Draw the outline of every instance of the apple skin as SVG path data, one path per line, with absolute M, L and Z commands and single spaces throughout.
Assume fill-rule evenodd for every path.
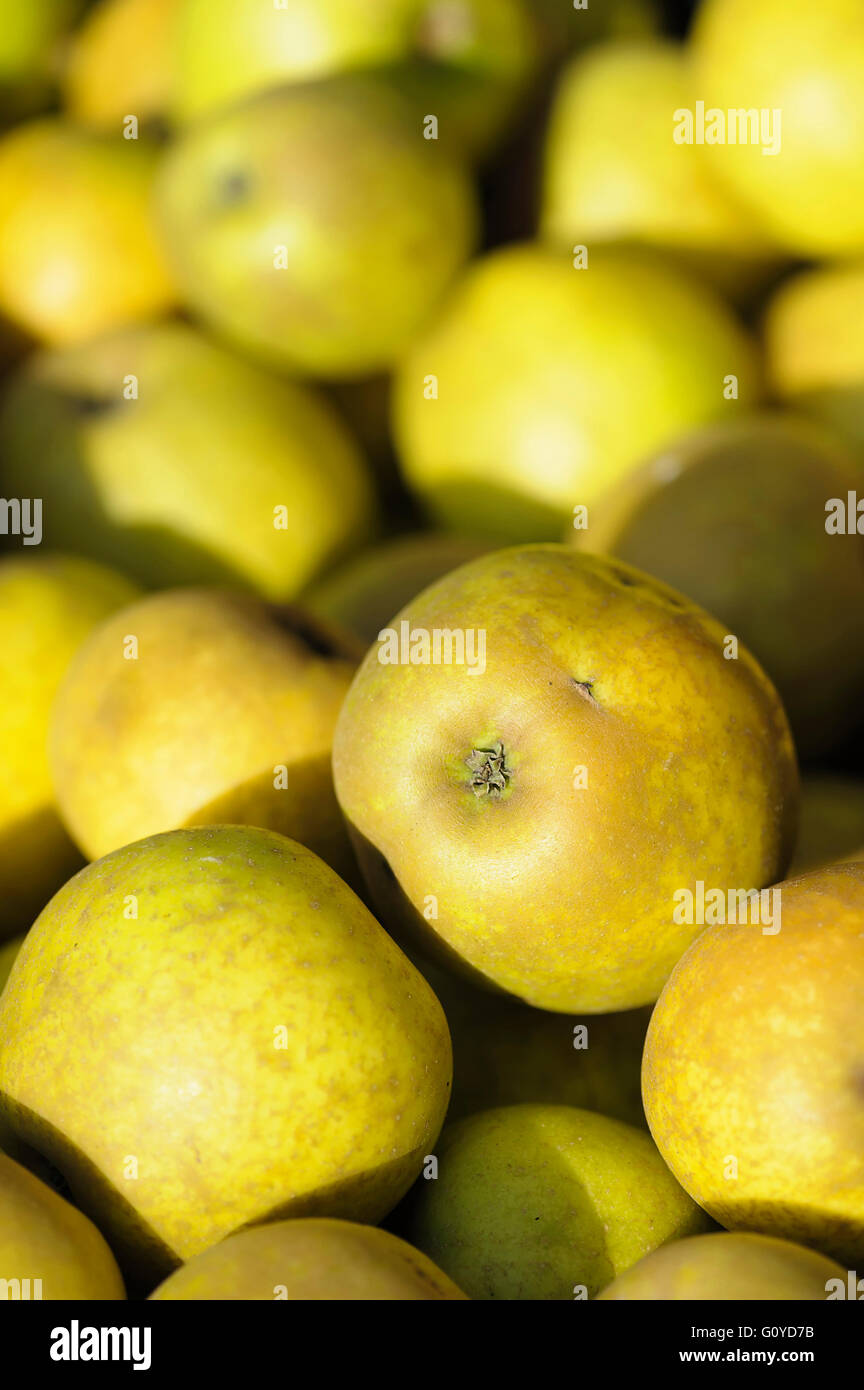
M 5 1154 L 0 1153 L 0 1267 L 6 1280 L 41 1280 L 41 1292 L 35 1296 L 47 1301 L 69 1300 L 106 1301 L 125 1300 L 125 1290 L 120 1270 L 105 1240 L 90 1220 L 33 1174 Z
M 833 1260 L 794 1243 L 754 1233 L 719 1233 L 686 1238 L 656 1250 L 618 1277 L 599 1294 L 600 1301 L 779 1301 L 792 1300 L 826 1301 L 828 1280 L 840 1279 L 845 1288 L 847 1272 Z
M 577 505 L 588 506 L 651 453 L 685 430 L 740 409 L 759 393 L 756 356 L 747 336 L 715 294 L 646 251 L 591 247 L 587 269 L 574 270 L 569 256 L 534 244 L 496 251 L 473 263 L 435 319 L 416 337 L 397 368 L 393 397 L 394 432 L 407 482 L 438 524 L 507 541 L 557 540 Z M 738 400 L 724 399 L 724 378 L 738 377 Z M 622 410 L 621 381 L 627 381 L 627 409 Z
M 355 75 L 276 90 L 185 130 L 167 153 L 158 182 L 158 204 L 164 242 L 185 303 L 244 352 L 289 372 L 334 379 L 363 377 L 389 368 L 433 309 L 473 249 L 478 231 L 476 197 L 466 169 L 439 144 L 423 138 L 422 128 L 400 98 L 369 76 Z
M 31 357 L 9 384 L 0 411 L 0 480 L 7 496 L 42 496 L 46 546 L 76 549 L 86 545 L 88 553 L 121 566 L 148 587 L 218 582 L 250 588 L 277 602 L 291 598 L 324 567 L 364 540 L 372 529 L 375 503 L 369 473 L 352 436 L 313 388 L 276 377 L 211 342 L 192 328 L 179 323 L 159 323 L 116 332 L 74 347 L 44 351 Z M 123 394 L 133 376 L 139 389 L 137 399 Z
M 60 890 L 26 937 L 0 1002 L 0 1107 L 17 1134 L 61 1170 L 79 1204 L 103 1229 L 124 1266 L 151 1283 L 241 1226 L 290 1216 L 321 1215 L 377 1223 L 413 1183 L 444 1119 L 451 1079 L 451 1051 L 445 1018 L 431 990 L 347 886 L 310 851 L 270 831 L 223 825 L 178 831 L 138 841 L 85 868 Z
M 696 11 L 690 45 L 696 92 L 707 108 L 781 111 L 780 150 L 765 157 L 761 143 L 752 141 L 706 144 L 718 179 L 762 222 L 767 234 L 795 255 L 812 259 L 853 255 L 864 250 L 864 10 L 858 0 L 825 0 L 817 10 L 784 0 L 706 0 Z
M 237 1300 L 272 1301 L 276 1297 L 294 1301 L 464 1301 L 466 1296 L 427 1257 L 393 1234 L 371 1226 L 326 1219 L 297 1219 L 240 1231 L 207 1250 L 176 1271 L 149 1296 L 154 1301 Z
M 13 322 L 38 339 L 55 343 L 78 342 L 126 323 L 140 321 L 172 308 L 177 298 L 158 237 L 151 203 L 157 156 L 156 148 L 144 139 L 130 140 L 87 131 L 52 116 L 14 128 L 0 140 L 0 308 Z
M 581 1287 L 589 1299 L 625 1269 L 662 1244 L 705 1230 L 709 1220 L 685 1194 L 661 1159 L 648 1134 L 605 1116 L 568 1106 L 518 1105 L 488 1110 L 446 1127 L 435 1149 L 439 1169 L 435 1180 L 419 1181 L 406 1203 L 405 1229 L 409 1239 L 434 1260 L 472 1299 L 572 1300 Z
M 356 876 L 356 866 L 333 789 L 330 756 L 335 720 L 355 670 L 357 653 L 349 643 L 299 610 L 272 610 L 253 598 L 212 589 L 178 589 L 144 597 L 99 626 L 74 660 L 57 697 L 49 739 L 52 779 L 66 825 L 89 858 L 95 859 L 145 836 L 189 825 L 224 823 L 264 826 L 300 841 L 319 854 L 346 879 Z M 127 657 L 131 637 L 138 643 L 134 660 Z
M 667 1163 L 693 1198 L 728 1229 L 763 1232 L 811 1246 L 855 1269 L 864 1258 L 864 1112 L 861 1059 L 864 1054 L 864 1016 L 860 1007 L 864 980 L 864 863 L 828 867 L 781 884 L 782 928 L 772 936 L 751 925 L 710 926 L 677 964 L 651 1018 L 643 1058 L 643 1099 L 652 1134 Z
M 105 617 L 138 597 L 138 588 L 119 573 L 79 557 L 27 553 L 0 558 L 0 941 L 27 928 L 54 892 L 81 865 L 81 857 L 60 820 L 51 779 L 46 746 L 52 705 L 67 668 L 87 636 Z
M 797 771 L 785 714 L 768 679 L 743 647 L 737 660 L 725 660 L 723 627 L 673 591 L 620 563 L 550 544 L 512 548 L 473 561 L 433 585 L 397 615 L 393 627 L 485 633 L 485 670 L 454 664 L 383 664 L 378 643 L 366 655 L 339 714 L 333 749 L 335 788 L 378 914 L 390 931 L 478 981 L 542 1008 L 565 1013 L 608 1012 L 638 1007 L 656 999 L 673 965 L 702 927 L 675 922 L 675 893 L 702 879 L 706 884 L 760 887 L 777 881 L 792 853 L 797 805 Z M 499 742 L 505 770 L 503 791 L 482 795 L 483 769 Z

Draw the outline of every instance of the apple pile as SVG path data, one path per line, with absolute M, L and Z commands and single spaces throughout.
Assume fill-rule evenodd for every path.
M 864 9 L 860 0 L 611 0 L 584 8 L 543 0 L 0 0 L 0 1285 L 9 1297 L 90 1300 L 820 1300 L 847 1296 L 864 1267 Z

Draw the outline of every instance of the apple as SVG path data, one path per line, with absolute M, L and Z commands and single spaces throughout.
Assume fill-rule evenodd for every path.
M 657 1249 L 622 1274 L 598 1296 L 603 1301 L 786 1301 L 825 1301 L 834 1280 L 847 1284 L 846 1271 L 833 1260 L 788 1241 L 754 1233 L 722 1233 L 688 1237 Z
M 158 198 L 165 245 L 185 303 L 244 352 L 286 370 L 333 379 L 359 377 L 389 368 L 436 305 L 474 246 L 477 232 L 476 198 L 466 170 L 437 143 L 424 139 L 421 125 L 401 100 L 371 77 L 353 75 L 269 92 L 191 127 L 170 148 L 160 175 Z
M 32 554 L 0 558 L 0 939 L 25 930 L 58 887 L 80 866 L 82 860 L 60 820 L 51 781 L 46 747 L 52 704 L 66 670 L 85 638 L 101 620 L 136 597 L 138 590 L 120 574 L 75 556 Z
M 0 310 L 34 337 L 61 344 L 76 343 L 104 331 L 158 314 L 175 304 L 174 288 L 156 233 L 151 204 L 157 150 L 143 139 L 125 139 L 119 131 L 110 136 L 81 129 L 56 117 L 46 117 L 17 127 L 0 138 Z
M 80 550 L 121 565 L 148 586 L 220 581 L 251 588 L 276 601 L 292 598 L 322 568 L 368 536 L 374 508 L 369 475 L 354 441 L 328 404 L 309 387 L 277 378 L 216 345 L 184 323 L 165 323 L 132 328 L 83 344 L 34 355 L 10 383 L 0 410 L 0 479 L 6 495 L 44 498 L 45 544 Z
M 243 1226 L 294 1216 L 328 1216 L 376 1223 L 412 1184 L 437 1136 L 448 1100 L 451 1060 L 446 1022 L 434 994 L 353 893 L 311 852 L 273 832 L 233 825 L 174 831 L 130 844 L 84 869 L 60 890 L 28 934 L 0 1002 L 0 1108 L 21 1139 L 45 1155 L 66 1178 L 77 1203 L 95 1220 L 139 1285 L 156 1280 Z
M 235 823 L 269 827 L 309 845 L 346 878 L 357 873 L 331 782 L 330 753 L 336 716 L 355 670 L 354 651 L 336 635 L 298 611 L 272 612 L 255 599 L 216 590 L 182 589 L 149 596 L 115 614 L 94 632 L 71 666 L 57 698 L 49 742 L 51 772 L 62 814 L 76 841 L 91 860 L 150 834 L 194 824 Z
M 141 123 L 164 118 L 172 102 L 175 83 L 175 32 L 181 0 L 98 0 L 73 35 L 66 52 L 62 78 L 62 92 L 66 110 L 74 120 L 100 128 L 119 129 L 127 115 L 135 115 Z
M 756 363 L 752 344 L 724 305 L 710 291 L 644 252 L 591 248 L 585 269 L 574 269 L 568 257 L 533 244 L 503 249 L 474 262 L 441 311 L 416 338 L 400 362 L 394 388 L 394 430 L 407 481 L 440 524 L 504 540 L 527 541 L 558 538 L 577 507 L 590 507 L 602 492 L 685 429 L 735 413 L 758 394 Z
M 511 548 L 474 560 L 433 585 L 403 609 L 365 658 L 341 708 L 332 748 L 336 791 L 379 917 L 390 931 L 477 982 L 508 993 L 536 1007 L 571 1014 L 617 1012 L 650 1003 L 702 925 L 677 895 L 699 883 L 757 889 L 778 881 L 793 849 L 798 778 L 788 726 L 775 690 L 745 648 L 726 660 L 724 627 L 674 591 L 621 563 L 551 544 Z
M 828 867 L 778 885 L 782 919 L 770 933 L 743 922 L 710 926 L 679 961 L 651 1017 L 643 1060 L 643 1098 L 651 1131 L 663 1157 L 689 1194 L 725 1227 L 798 1241 L 855 1268 L 864 1258 L 864 1110 L 862 1092 L 864 957 L 864 862 Z

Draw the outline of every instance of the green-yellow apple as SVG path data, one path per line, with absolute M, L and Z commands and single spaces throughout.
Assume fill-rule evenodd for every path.
M 66 825 L 89 858 L 94 859 L 142 837 L 192 824 L 234 823 L 269 827 L 310 846 L 345 877 L 357 872 L 333 789 L 330 753 L 336 717 L 355 670 L 354 654 L 341 638 L 299 611 L 273 612 L 257 600 L 217 590 L 180 589 L 146 597 L 104 622 L 84 645 L 59 691 L 50 738 L 51 773 Z
M 702 927 L 679 893 L 699 882 L 751 890 L 777 882 L 793 848 L 797 775 L 786 718 L 772 685 L 745 648 L 726 660 L 725 629 L 687 599 L 626 565 L 551 544 L 512 548 L 475 560 L 437 582 L 401 612 L 365 658 L 342 707 L 334 740 L 335 787 L 379 915 L 386 926 L 472 976 L 538 1007 L 565 1013 L 612 1012 L 654 1001 L 677 959 Z
M 643 1095 L 649 1126 L 664 1158 L 689 1194 L 725 1227 L 785 1237 L 854 1265 L 864 1260 L 864 1012 L 864 863 L 850 863 L 820 870 L 778 885 L 780 915 L 769 932 L 741 921 L 710 926 L 678 962 L 651 1018 L 643 1061 Z
M 119 130 L 110 135 L 86 131 L 57 118 L 48 117 L 15 128 L 0 140 L 0 309 L 36 338 L 55 343 L 73 343 L 130 322 L 136 322 L 161 312 L 174 304 L 174 290 L 157 235 L 151 205 L 157 151 L 142 139 L 125 139 Z
M 848 1273 L 832 1259 L 792 1242 L 754 1233 L 720 1233 L 689 1237 L 656 1250 L 621 1275 L 599 1295 L 601 1300 L 612 1301 L 825 1301 L 838 1279 L 845 1290 Z
M 706 0 L 697 11 L 692 38 L 694 93 L 702 107 L 692 103 L 692 139 L 703 140 L 720 180 L 757 215 L 771 237 L 797 255 L 816 257 L 848 255 L 864 250 L 864 7 L 859 0 L 824 0 L 817 6 L 786 0 Z
M 864 781 L 835 773 L 810 773 L 802 777 L 799 832 L 796 850 L 789 873 L 796 876 L 844 860 L 864 859 Z
M 596 45 L 572 62 L 562 75 L 554 101 L 546 143 L 541 228 L 544 238 L 563 247 L 618 241 L 652 246 L 670 252 L 729 291 L 745 294 L 771 273 L 780 258 L 750 214 L 742 210 L 716 181 L 710 156 L 703 145 L 680 146 L 673 141 L 673 112 L 693 104 L 694 84 L 683 45 L 659 39 Z
M 437 1177 L 420 1180 L 408 1203 L 407 1230 L 412 1241 L 442 1268 L 470 1298 L 520 1300 L 589 1298 L 656 1247 L 707 1228 L 708 1221 L 671 1175 L 648 1135 L 619 1121 L 571 1106 L 518 1105 L 488 1110 L 446 1127 L 436 1147 Z
M 169 323 L 130 328 L 84 344 L 34 355 L 10 383 L 0 410 L 0 478 L 5 495 L 43 497 L 45 544 L 80 550 L 121 565 L 149 586 L 222 581 L 251 588 L 276 601 L 293 597 L 324 565 L 367 537 L 373 509 L 371 480 L 352 438 L 329 406 L 307 386 L 280 379 L 213 344 L 186 324 Z
M 279 5 L 261 4 L 259 0 L 180 0 L 177 49 L 176 110 L 181 119 L 197 118 L 279 86 L 364 69 L 375 69 L 411 98 L 418 125 L 429 112 L 439 117 L 441 137 L 479 154 L 486 152 L 509 122 L 541 56 L 530 0 L 377 0 L 370 6 L 367 0 L 283 0 Z
M 5 1154 L 0 1153 L 0 1278 L 4 1286 L 4 1298 L 22 1299 L 108 1301 L 126 1299 L 122 1277 L 108 1245 L 90 1220 L 38 1178 Z
M 379 632 L 401 608 L 431 583 L 489 548 L 487 543 L 455 534 L 429 532 L 400 537 L 358 554 L 333 572 L 328 574 L 303 596 L 303 603 L 314 612 L 345 627 L 367 645 L 375 640 Z
M 280 89 L 194 125 L 169 150 L 160 175 L 158 198 L 166 247 L 186 303 L 244 351 L 280 367 L 321 377 L 358 377 L 390 367 L 430 313 L 473 248 L 477 226 L 476 200 L 468 173 L 443 147 L 427 139 L 400 99 L 369 76 L 353 75 Z
M 864 533 L 835 534 L 827 529 L 826 503 L 837 498 L 846 512 L 848 491 L 864 490 L 864 469 L 839 439 L 805 418 L 773 413 L 718 423 L 681 436 L 613 488 L 592 508 L 586 529 L 570 531 L 571 540 L 601 554 L 612 554 L 682 591 L 712 613 L 749 647 L 778 687 L 801 756 L 816 757 L 839 742 L 860 722 L 864 703 Z
M 531 1008 L 514 999 L 480 988 L 416 955 L 413 959 L 442 1004 L 450 1028 L 454 1061 L 453 1093 L 447 1120 L 453 1120 L 496 1106 L 526 1103 L 568 1104 L 598 1112 L 645 1128 L 640 1086 L 642 1050 L 651 1009 L 578 1017 Z
M 98 623 L 137 596 L 137 589 L 119 574 L 88 561 L 71 556 L 33 554 L 0 559 L 0 939 L 26 929 L 57 888 L 80 866 L 81 860 L 58 816 L 50 776 L 46 745 L 52 704 L 63 676 L 80 645 Z
M 756 364 L 750 341 L 714 294 L 641 250 L 591 249 L 587 266 L 576 270 L 567 256 L 531 244 L 498 251 L 477 262 L 463 278 L 440 315 L 418 336 L 400 364 L 394 391 L 394 426 L 407 480 L 437 518 L 450 527 L 521 541 L 556 538 L 576 506 L 589 506 L 602 491 L 683 430 L 735 411 L 757 393 Z
M 24 938 L 22 934 L 0 944 L 0 995 L 3 989 Z M 14 1136 L 0 1113 L 0 1150 L 12 1154 L 19 1148 Z
M 142 121 L 165 117 L 174 98 L 175 29 L 181 0 L 99 0 L 71 38 L 63 67 L 62 88 L 66 110 L 76 121 L 117 131 L 130 113 Z
M 138 841 L 83 869 L 56 895 L 28 934 L 0 1002 L 0 1104 L 21 1139 L 48 1157 L 138 1279 L 160 1277 L 240 1227 L 282 1217 L 315 1215 L 378 1222 L 413 1183 L 436 1138 L 448 1103 L 451 1060 L 446 1021 L 431 989 L 350 890 L 315 854 L 271 831 L 224 825 L 177 831 Z
M 199 1255 L 173 1273 L 149 1296 L 155 1301 L 242 1300 L 335 1301 L 430 1301 L 465 1300 L 465 1294 L 425 1256 L 395 1235 L 372 1226 L 336 1220 L 307 1218 L 275 1223 L 238 1232 Z
M 769 304 L 765 321 L 766 373 L 773 392 L 781 399 L 828 423 L 850 440 L 860 455 L 864 456 L 864 261 L 859 260 L 843 264 L 822 266 L 801 272 L 783 283 Z

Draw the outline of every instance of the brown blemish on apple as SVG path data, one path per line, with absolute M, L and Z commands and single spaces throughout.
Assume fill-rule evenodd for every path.
M 477 796 L 498 796 L 504 791 L 512 773 L 506 764 L 506 754 L 502 743 L 498 740 L 492 748 L 474 748 L 465 762 L 472 774 L 471 786 Z
M 594 681 L 581 681 L 575 678 L 571 678 L 571 683 L 583 698 L 596 708 L 600 708 L 599 703 L 593 693 L 593 689 Z

